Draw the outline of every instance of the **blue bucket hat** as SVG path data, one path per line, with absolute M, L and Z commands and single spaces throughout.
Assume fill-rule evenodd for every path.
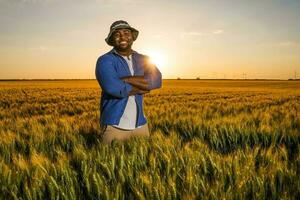
M 137 38 L 139 33 L 139 31 L 129 25 L 128 22 L 127 22 L 123 20 L 119 20 L 114 22 L 113 22 L 111 26 L 110 27 L 110 31 L 106 39 L 105 40 L 108 45 L 113 46 L 112 39 L 113 38 L 111 38 L 115 30 L 116 31 L 118 29 L 124 28 L 129 29 L 132 31 L 133 39 L 134 42 Z

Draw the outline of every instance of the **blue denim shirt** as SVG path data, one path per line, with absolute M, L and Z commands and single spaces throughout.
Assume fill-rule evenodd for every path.
M 103 55 L 98 58 L 95 71 L 97 80 L 102 90 L 100 102 L 100 125 L 118 125 L 121 117 L 125 109 L 128 99 L 128 95 L 132 88 L 130 84 L 122 80 L 121 78 L 127 76 L 131 76 L 128 65 L 125 59 L 116 52 L 115 48 Z M 149 84 L 149 90 L 160 88 L 162 84 L 162 77 L 161 73 L 157 67 L 149 62 L 149 57 L 141 54 L 133 50 L 132 56 L 133 66 L 135 76 L 144 76 L 148 80 Z M 136 127 L 143 125 L 147 122 L 143 112 L 143 95 L 136 94 L 135 97 L 137 105 L 137 118 Z

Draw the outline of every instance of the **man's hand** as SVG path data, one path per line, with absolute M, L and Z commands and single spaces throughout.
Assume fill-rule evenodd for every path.
M 132 86 L 132 90 L 129 92 L 129 96 L 130 96 L 137 94 L 141 94 L 139 95 L 144 94 L 151 92 L 148 90 L 143 90 L 138 88 L 134 86 Z
M 141 90 L 148 91 L 149 93 L 149 84 L 147 80 L 147 79 L 144 78 L 144 76 L 128 76 L 126 77 L 122 77 L 121 79 L 130 84 L 133 86 L 134 86 Z

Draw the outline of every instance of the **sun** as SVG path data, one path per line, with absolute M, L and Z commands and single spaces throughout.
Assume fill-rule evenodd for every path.
M 158 51 L 150 51 L 148 54 L 150 58 L 150 62 L 154 64 L 158 67 L 164 67 L 166 63 L 165 64 L 165 59 L 164 54 Z

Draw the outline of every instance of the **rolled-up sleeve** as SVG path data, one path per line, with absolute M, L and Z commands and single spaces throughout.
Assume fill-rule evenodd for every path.
M 96 68 L 96 72 L 95 70 L 97 80 L 102 90 L 112 96 L 119 98 L 124 98 L 129 96 L 129 92 L 132 90 L 132 86 L 128 83 L 122 80 L 118 77 L 117 73 L 114 68 L 112 60 L 108 57 L 100 57 L 97 61 Z
M 145 66 L 144 71 L 145 71 L 144 76 L 147 80 L 149 85 L 149 90 L 151 90 L 159 88 L 162 86 L 162 75 L 157 66 L 153 64 L 149 61 L 149 57 L 147 56 L 145 56 L 145 61 L 144 68 Z

